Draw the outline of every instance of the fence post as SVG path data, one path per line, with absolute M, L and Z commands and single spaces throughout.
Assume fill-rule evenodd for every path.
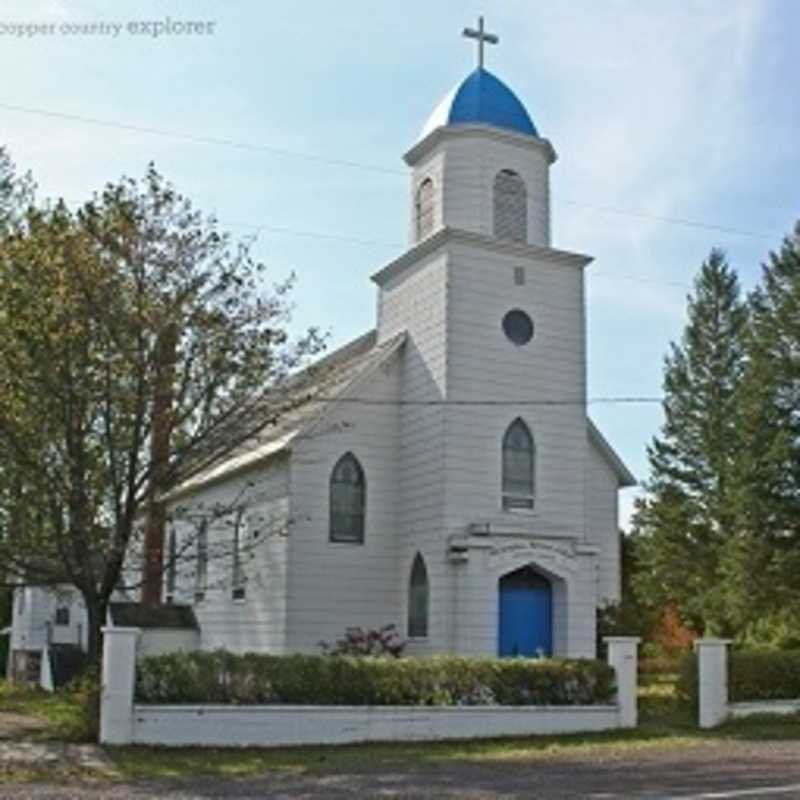
M 127 744 L 133 741 L 133 707 L 137 640 L 141 631 L 137 628 L 125 628 L 103 627 L 103 638 L 102 686 L 100 716 L 100 744 Z
M 640 637 L 610 636 L 602 640 L 607 644 L 608 652 L 607 659 L 610 666 L 614 668 L 616 674 L 617 694 L 617 703 L 619 707 L 619 723 L 621 728 L 636 728 L 638 721 L 637 686 L 638 655 L 637 650 L 640 641 Z
M 728 716 L 728 646 L 732 640 L 712 638 L 703 638 L 695 641 L 694 645 L 698 661 L 698 690 L 699 728 L 713 728 L 725 721 Z

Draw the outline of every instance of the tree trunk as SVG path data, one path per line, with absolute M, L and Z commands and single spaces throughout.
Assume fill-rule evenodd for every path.
M 84 592 L 83 597 L 87 613 L 87 639 L 88 643 L 87 654 L 88 661 L 90 666 L 100 666 L 102 659 L 102 628 L 106 623 L 106 619 L 108 607 L 108 599 L 102 599 L 94 595 L 88 596 Z
M 151 446 L 151 472 L 144 540 L 144 572 L 141 597 L 142 605 L 157 606 L 161 603 L 165 529 L 166 525 L 166 507 L 160 500 L 161 494 L 168 489 L 170 446 L 172 431 L 172 416 L 174 396 L 174 383 L 177 342 L 177 325 L 169 323 L 159 336 L 157 357 L 158 371 L 153 400 Z

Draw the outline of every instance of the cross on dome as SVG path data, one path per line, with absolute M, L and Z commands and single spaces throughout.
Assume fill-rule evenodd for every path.
M 479 68 L 483 68 L 484 64 L 484 47 L 485 43 L 494 44 L 499 44 L 499 36 L 485 32 L 483 16 L 479 16 L 478 29 L 468 28 L 464 28 L 462 35 L 467 38 L 476 39 L 478 43 L 478 64 Z

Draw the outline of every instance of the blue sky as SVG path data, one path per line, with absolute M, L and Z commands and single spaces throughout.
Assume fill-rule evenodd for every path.
M 487 53 L 487 65 L 513 88 L 560 156 L 552 171 L 554 246 L 596 256 L 587 276 L 589 397 L 660 395 L 663 353 L 685 321 L 685 296 L 694 273 L 712 246 L 723 246 L 747 289 L 757 280 L 760 263 L 799 216 L 800 102 L 795 44 L 800 38 L 800 3 L 795 0 L 604 0 L 513 0 L 453 3 L 319 0 L 297 3 L 154 0 L 0 0 L 0 33 L 11 23 L 86 23 L 176 19 L 214 21 L 213 34 L 200 36 L 82 35 L 0 36 L 0 138 L 20 167 L 32 170 L 43 194 L 79 204 L 110 179 L 142 174 L 150 160 L 202 209 L 215 212 L 232 232 L 245 236 L 261 225 L 256 250 L 278 278 L 296 272 L 294 328 L 316 324 L 330 331 L 335 346 L 374 325 L 374 290 L 368 276 L 403 250 L 406 241 L 407 185 L 402 158 L 440 97 L 475 66 L 474 46 L 459 35 L 481 12 L 502 41 Z M 592 415 L 639 479 L 647 475 L 645 445 L 661 424 L 657 405 L 593 405 Z M 261 150 L 206 144 L 33 113 L 33 109 L 253 145 Z M 676 224 L 664 218 L 696 221 L 731 231 Z M 622 505 L 626 519 L 634 492 L 628 491 Z M 315 159 L 275 153 L 272 149 L 322 157 Z M 356 162 L 372 170 L 329 161 Z

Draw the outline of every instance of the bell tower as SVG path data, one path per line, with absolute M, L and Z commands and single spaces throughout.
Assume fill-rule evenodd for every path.
M 592 258 L 551 246 L 549 170 L 557 155 L 514 92 L 484 67 L 484 47 L 499 40 L 485 31 L 483 22 L 463 34 L 478 43 L 478 66 L 438 104 L 405 160 L 410 168 L 409 249 L 372 276 L 378 287 L 378 342 L 405 335 L 398 379 L 398 465 L 403 480 L 398 515 L 398 559 L 403 580 L 409 580 L 420 557 L 431 582 L 430 624 L 423 639 L 412 641 L 415 654 L 445 650 L 482 655 L 542 651 L 559 656 L 591 656 L 594 652 L 598 585 L 606 597 L 613 597 L 618 563 L 616 509 L 598 521 L 613 498 L 615 475 L 602 472 L 602 485 L 588 466 L 605 457 L 589 439 L 586 402 L 586 348 L 584 272 Z M 522 641 L 506 622 L 520 617 L 510 606 L 519 588 L 542 601 L 523 619 L 538 620 L 535 639 Z
M 498 44 L 498 37 L 485 32 L 482 16 L 477 29 L 466 28 L 462 35 L 478 41 L 478 67 L 437 105 L 424 127 L 418 140 L 403 158 L 411 169 L 409 243 L 412 247 L 443 227 L 454 228 L 495 238 L 546 247 L 550 246 L 549 166 L 556 160 L 556 153 L 549 141 L 540 136 L 527 110 L 510 88 L 484 67 L 484 44 Z

